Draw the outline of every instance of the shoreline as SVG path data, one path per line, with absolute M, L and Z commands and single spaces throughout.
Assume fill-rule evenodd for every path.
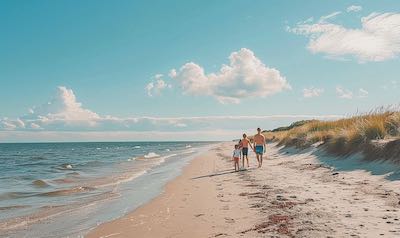
M 112 146 L 108 144 L 101 146 L 94 144 L 85 145 L 83 152 L 87 150 L 95 151 L 96 159 L 95 164 L 90 156 L 86 159 L 68 159 L 64 165 L 71 165 L 72 168 L 60 170 L 60 174 L 50 179 L 42 179 L 49 186 L 37 188 L 32 184 L 28 184 L 27 188 L 34 188 L 37 192 L 27 199 L 2 199 L 2 208 L 7 208 L 7 203 L 14 205 L 18 200 L 20 206 L 15 209 L 3 210 L 0 221 L 0 237 L 20 237 L 24 236 L 37 237 L 51 237 L 55 234 L 60 237 L 82 237 L 92 229 L 100 224 L 117 219 L 159 195 L 163 191 L 165 184 L 180 175 L 181 171 L 192 159 L 217 145 L 217 143 L 211 143 L 195 142 L 190 144 L 169 142 L 163 144 L 153 143 L 127 144 L 123 147 L 118 143 Z M 83 146 L 81 144 L 65 147 L 61 147 L 60 152 L 79 151 L 77 146 Z M 51 160 L 56 168 L 63 163 L 57 160 Z M 24 189 L 17 186 L 14 190 L 18 193 Z M 46 157 L 42 156 L 40 161 L 51 161 Z M 46 178 L 46 174 L 39 174 L 38 178 Z M 114 158 L 108 158 L 112 152 Z M 39 168 L 45 170 L 46 165 Z M 54 145 L 47 145 L 44 149 Z M 33 176 L 30 181 L 37 178 Z M 85 174 L 86 171 L 93 172 Z
M 139 237 L 260 237 L 271 235 L 282 237 L 383 237 L 395 237 L 400 235 L 400 194 L 396 192 L 400 185 L 400 181 L 388 181 L 382 176 L 372 175 L 365 171 L 358 170 L 338 172 L 320 162 L 317 157 L 310 152 L 299 153 L 269 145 L 266 154 L 268 158 L 261 169 L 255 169 L 256 162 L 253 153 L 250 157 L 251 169 L 234 173 L 231 157 L 233 142 L 223 143 L 195 158 L 183 169 L 181 174 L 165 186 L 163 192 L 157 197 L 122 217 L 110 222 L 102 224 L 90 231 L 86 237 L 132 237 L 132 233 Z
M 182 173 L 177 177 L 165 185 L 163 192 L 156 197 L 120 218 L 100 225 L 89 232 L 85 237 L 128 237 L 134 232 L 139 237 L 186 237 L 190 236 L 199 237 L 207 237 L 211 234 L 217 236 L 222 235 L 219 230 L 229 229 L 230 225 L 235 222 L 229 216 L 240 216 L 240 212 L 247 208 L 244 197 L 240 199 L 243 201 L 234 201 L 242 204 L 240 210 L 233 210 L 224 204 L 226 195 L 221 196 L 220 192 L 222 183 L 216 183 L 215 177 L 227 175 L 234 173 L 232 166 L 226 169 L 226 162 L 231 158 L 224 158 L 222 161 L 217 154 L 227 153 L 220 148 L 234 143 L 232 142 L 219 143 L 220 144 L 196 157 L 187 165 L 182 169 Z M 220 209 L 224 210 L 223 214 L 218 214 L 210 215 L 215 211 Z M 184 225 L 185 229 L 183 230 L 174 224 L 179 224 Z M 230 193 L 233 197 L 237 191 L 231 191 Z M 210 219 L 204 219 L 206 212 Z M 247 226 L 251 226 L 250 222 Z M 239 231 L 244 227 L 240 227 Z

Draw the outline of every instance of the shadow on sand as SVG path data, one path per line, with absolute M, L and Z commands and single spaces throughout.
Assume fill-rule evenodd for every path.
M 250 171 L 257 169 L 255 168 L 249 168 L 247 169 L 238 171 L 234 171 L 233 169 L 218 171 L 212 174 L 204 175 L 196 177 L 191 178 L 192 180 L 204 178 L 208 178 L 210 177 L 226 175 L 226 174 L 239 173 L 252 172 Z
M 330 167 L 334 168 L 335 171 L 345 171 L 364 170 L 369 172 L 374 175 L 385 175 L 385 178 L 389 180 L 400 180 L 400 165 L 398 164 L 392 163 L 383 159 L 377 158 L 374 160 L 366 160 L 364 156 L 360 153 L 353 154 L 344 156 L 337 156 L 331 155 L 325 151 L 321 148 L 315 148 L 297 149 L 293 147 L 283 147 L 278 150 L 280 154 L 289 156 L 294 155 L 299 155 L 303 154 L 307 157 L 307 154 L 314 155 L 321 163 Z

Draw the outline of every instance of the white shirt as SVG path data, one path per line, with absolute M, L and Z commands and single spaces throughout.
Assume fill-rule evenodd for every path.
M 233 157 L 235 157 L 240 158 L 241 150 L 239 149 L 235 149 L 233 152 Z

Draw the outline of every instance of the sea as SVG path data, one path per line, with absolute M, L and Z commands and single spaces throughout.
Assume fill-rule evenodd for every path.
M 193 158 L 216 145 L 217 142 L 83 142 L 81 143 L 0 143 L 0 237 L 83 237 L 87 232 L 100 224 L 120 217 L 152 199 L 161 193 L 166 183 L 179 175 L 182 169 Z

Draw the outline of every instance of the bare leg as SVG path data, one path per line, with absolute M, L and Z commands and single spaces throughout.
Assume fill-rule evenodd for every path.
M 263 157 L 263 155 L 260 155 L 260 167 L 262 167 Z
M 258 167 L 260 167 L 260 155 L 258 153 L 256 156 L 258 163 Z
M 246 154 L 247 167 L 249 167 L 249 160 L 247 155 Z

